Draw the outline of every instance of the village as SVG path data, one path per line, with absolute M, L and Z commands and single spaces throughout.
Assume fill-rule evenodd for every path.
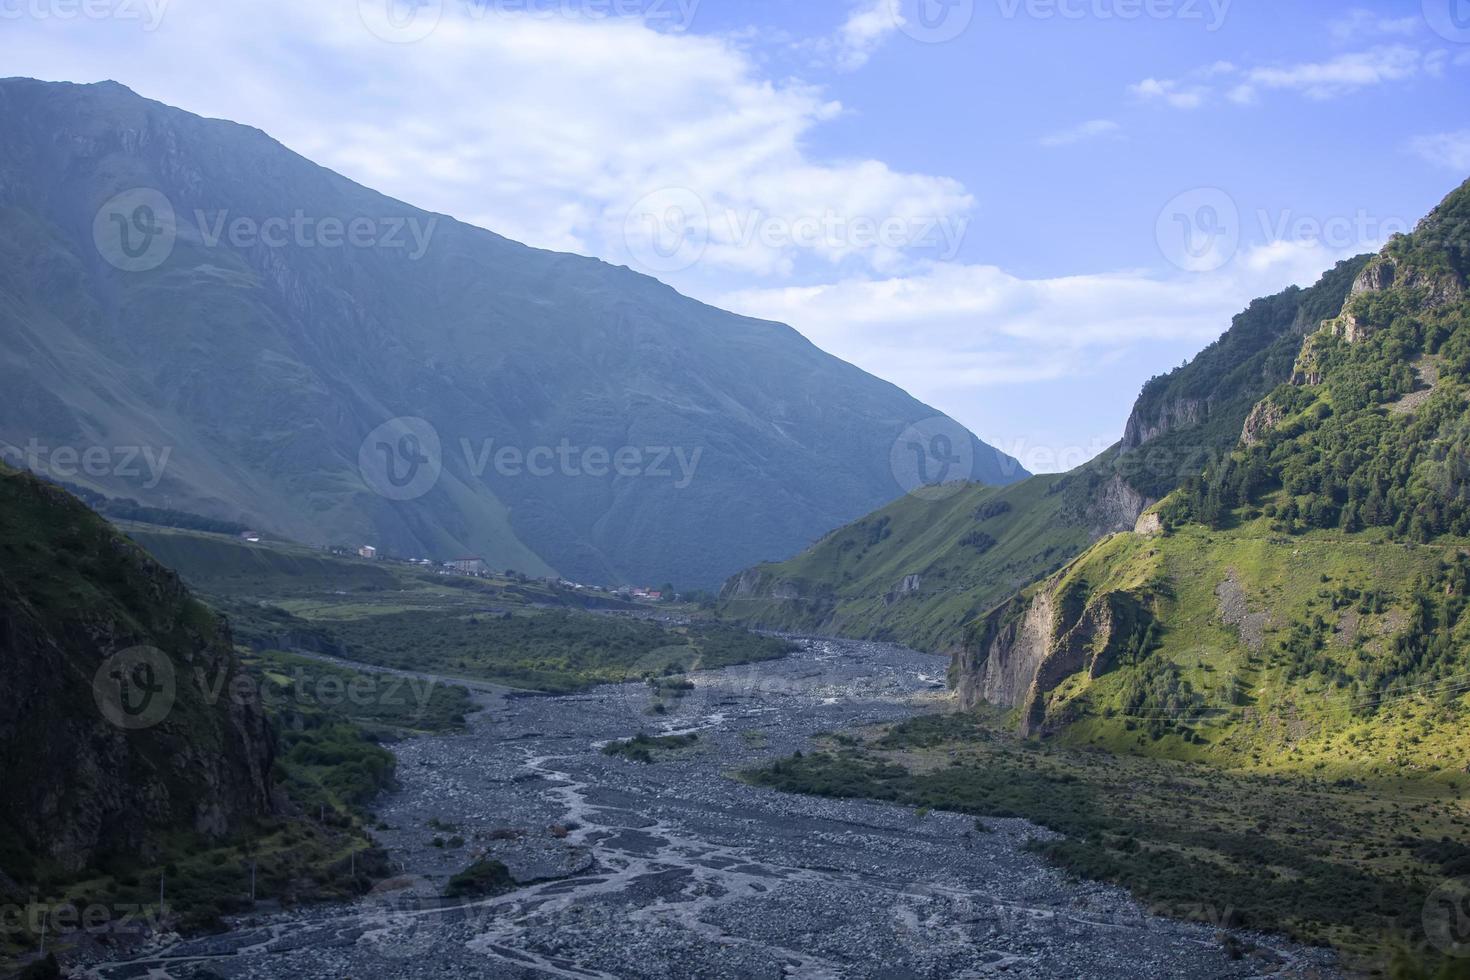
M 354 557 L 370 561 L 382 561 L 410 565 L 433 570 L 438 574 L 482 578 L 501 577 L 520 582 L 527 582 L 533 580 L 522 573 L 509 569 L 498 573 L 493 571 L 481 556 L 465 556 L 443 561 L 420 557 L 403 558 L 386 554 L 374 545 L 363 544 L 356 547 L 337 545 L 325 545 L 322 550 L 339 557 Z M 556 576 L 549 576 L 540 580 L 547 584 L 564 589 L 595 593 L 632 601 L 651 602 L 678 601 L 679 597 L 668 585 L 659 588 L 627 586 L 609 587 L 581 583 Z M 261 532 L 245 529 L 238 537 L 247 543 L 257 544 L 262 542 Z

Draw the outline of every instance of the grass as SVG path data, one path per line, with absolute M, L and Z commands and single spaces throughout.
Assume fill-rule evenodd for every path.
M 858 522 L 831 532 L 808 550 L 786 562 L 759 566 L 750 573 L 763 577 L 759 597 L 725 597 L 720 614 L 735 621 L 798 631 L 831 631 L 844 635 L 898 641 L 922 650 L 953 650 L 968 622 L 1028 582 L 1056 568 L 1083 550 L 1091 539 L 1085 522 L 1074 513 L 1077 502 L 1058 476 L 1037 476 L 1002 489 L 969 484 L 939 501 L 906 496 Z M 896 591 L 906 576 L 920 574 L 919 589 L 900 594 Z M 772 598 L 776 582 L 793 598 Z M 978 531 L 995 543 L 973 536 Z
M 673 627 L 642 620 L 564 611 L 546 611 L 528 614 L 464 615 L 449 613 L 394 613 L 338 622 L 331 627 L 354 659 L 386 666 L 489 681 L 546 692 L 565 693 L 596 685 L 778 658 L 790 651 L 788 642 L 756 635 L 734 627 L 707 624 Z
M 497 860 L 481 858 L 450 878 L 443 893 L 446 898 L 487 897 L 513 890 L 515 883 L 506 866 Z
M 1431 960 L 1420 919 L 1426 898 L 1440 882 L 1470 870 L 1470 814 L 1461 787 L 1425 780 L 1368 784 L 1301 773 L 1258 773 L 1018 739 L 991 713 L 926 717 L 824 743 L 820 752 L 784 759 L 745 774 L 751 781 L 779 789 L 838 797 L 864 797 L 990 817 L 1024 817 L 1067 836 L 1036 847 L 1050 859 L 1080 876 L 1122 884 L 1161 913 L 1219 924 L 1285 932 L 1306 942 L 1336 945 L 1356 968 L 1385 969 L 1394 949 L 1411 949 L 1422 960 Z
M 282 708 L 324 710 L 370 732 L 389 737 L 410 733 L 440 733 L 464 729 L 466 714 L 476 709 L 466 689 L 428 680 L 352 669 L 348 666 L 275 650 L 244 654 L 246 664 L 261 681 L 262 698 L 268 706 L 276 706 L 279 715 Z
M 604 755 L 626 758 L 633 761 L 648 763 L 656 762 L 656 752 L 675 751 L 691 747 L 698 743 L 700 737 L 695 733 L 665 736 L 651 736 L 641 733 L 632 738 L 610 742 L 601 749 Z
M 675 627 L 615 613 L 642 608 L 612 597 L 519 577 L 443 575 L 408 564 L 344 557 L 281 542 L 251 544 L 219 535 L 138 526 L 131 536 L 172 567 L 230 618 L 237 640 L 255 649 L 296 648 L 393 668 L 490 682 L 547 693 L 567 693 L 599 684 L 777 658 L 791 649 L 785 641 L 753 635 L 738 627 L 707 622 Z
M 1117 649 L 1098 669 L 1079 671 L 1061 681 L 1045 696 L 1045 731 L 1068 744 L 1231 766 L 1314 773 L 1328 778 L 1451 778 L 1470 761 L 1459 732 L 1465 705 L 1447 676 L 1428 681 L 1423 690 L 1394 686 L 1381 690 L 1357 683 L 1357 678 L 1389 657 L 1419 579 L 1428 578 L 1466 545 L 1458 540 L 1428 545 L 1392 544 L 1373 531 L 1351 535 L 1323 530 L 1289 537 L 1271 532 L 1268 519 L 1258 516 L 1225 533 L 1190 524 L 1158 538 L 1123 533 L 1101 541 L 1059 575 L 1028 590 L 1021 603 L 1044 591 L 1058 598 L 1075 587 L 1089 606 L 1111 595 L 1129 595 L 1157 626 L 1157 645 L 1148 656 Z M 1178 710 L 1130 708 L 1130 695 L 1166 670 L 1188 685 L 1196 701 Z M 1258 616 L 1258 636 L 1225 621 L 1220 588 L 1228 580 L 1237 584 L 1246 615 Z M 1290 649 L 1300 636 L 1309 636 L 1313 659 L 1304 664 Z M 1374 612 L 1361 612 L 1361 591 L 1371 586 L 1379 604 Z M 1016 614 L 1002 609 L 990 618 Z

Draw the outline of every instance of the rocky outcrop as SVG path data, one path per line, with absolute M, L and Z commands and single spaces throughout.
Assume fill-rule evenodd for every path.
M 1403 265 L 1386 255 L 1380 255 L 1364 267 L 1354 282 L 1341 315 L 1325 322 L 1322 329 L 1351 344 L 1360 342 L 1373 333 L 1373 327 L 1364 321 L 1354 301 L 1362 297 L 1392 289 L 1413 294 L 1416 305 L 1424 312 L 1432 312 L 1461 302 L 1465 297 L 1464 283 L 1453 273 L 1445 270 L 1423 269 L 1413 265 Z
M 1284 410 L 1269 398 L 1256 404 L 1247 418 L 1242 433 L 1242 442 L 1247 446 L 1252 446 L 1261 440 L 1266 432 L 1280 423 L 1284 416 Z
M 1132 530 L 1141 514 L 1156 502 L 1145 496 L 1129 484 L 1121 474 L 1115 474 L 1098 485 L 1088 500 L 1084 515 L 1091 537 L 1096 540 L 1109 534 Z
M 744 599 L 799 600 L 807 597 L 801 584 L 795 581 L 774 576 L 762 567 L 758 566 L 743 571 L 727 580 L 722 587 L 719 595 L 721 600 Z
M 0 762 L 7 788 L 0 796 L 0 833 L 9 837 L 15 866 L 4 869 L 19 881 L 30 877 L 31 862 L 46 862 L 72 874 L 116 854 L 149 860 L 167 835 L 226 836 L 276 809 L 272 788 L 273 741 L 255 688 L 242 683 L 228 626 L 191 597 L 178 579 L 63 491 L 28 476 L 0 470 L 0 538 L 12 546 L 0 550 L 0 686 L 6 693 L 6 709 L 0 713 Z
M 898 585 L 884 596 L 884 604 L 890 605 L 906 596 L 918 593 L 922 583 L 922 576 L 917 574 L 909 574 L 904 577 Z
M 1358 275 L 1349 291 L 1349 300 L 1366 293 L 1383 291 L 1393 286 L 1396 270 L 1395 265 L 1390 259 L 1381 256 L 1370 261 Z
M 960 704 L 968 710 L 984 703 L 1021 709 L 1020 731 L 1024 736 L 1038 733 L 1046 727 L 1048 695 L 1067 678 L 1084 670 L 1093 678 L 1111 669 L 1123 640 L 1132 635 L 1139 622 L 1148 615 L 1138 597 L 1117 591 L 1089 594 L 1083 582 L 1062 583 L 1059 575 L 1030 596 L 1018 597 L 985 617 L 973 628 L 964 647 L 953 657 L 952 668 Z
M 1146 414 L 1141 407 L 1141 402 L 1136 404 L 1126 423 L 1122 444 L 1122 452 L 1135 449 L 1171 431 L 1198 426 L 1208 418 L 1210 409 L 1209 401 L 1202 399 L 1181 398 L 1167 401 Z

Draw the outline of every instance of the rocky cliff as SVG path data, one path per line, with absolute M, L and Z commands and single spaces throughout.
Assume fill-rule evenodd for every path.
M 1025 736 L 1046 728 L 1048 695 L 1067 678 L 1083 670 L 1092 678 L 1105 673 L 1149 619 L 1145 596 L 1130 591 L 1092 588 L 1068 568 L 1027 593 L 1014 598 L 971 625 L 964 648 L 953 659 L 952 670 L 960 703 L 966 710 L 984 704 L 1020 708 L 1020 731 Z
M 0 798 L 0 875 L 22 884 L 50 868 L 69 874 L 119 855 L 151 857 L 165 835 L 186 834 L 218 839 L 275 810 L 271 780 L 273 742 L 255 689 L 241 681 L 228 626 L 191 597 L 178 579 L 65 492 L 26 474 L 0 468 L 0 686 L 7 694 L 0 716 L 0 764 L 7 786 Z

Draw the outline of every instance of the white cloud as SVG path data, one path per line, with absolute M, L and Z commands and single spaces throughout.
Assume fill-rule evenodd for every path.
M 879 46 L 892 34 L 897 31 L 902 23 L 900 0 L 864 0 L 850 15 L 838 32 L 838 65 L 845 70 L 854 70 L 863 66 Z
M 1250 300 L 1294 284 L 1309 285 L 1337 261 L 1378 243 L 1333 248 L 1314 241 L 1274 242 L 1245 250 L 1223 269 L 1213 274 L 1164 277 L 1131 271 L 1024 280 L 992 265 L 931 264 L 912 275 L 882 279 L 851 278 L 819 286 L 740 290 L 719 298 L 721 305 L 746 314 L 790 323 L 825 349 L 883 375 L 932 404 L 963 404 L 972 389 L 1095 374 L 1141 343 L 1187 342 L 1199 346 L 1217 337 Z
M 1208 90 L 1202 86 L 1187 84 L 1176 80 L 1148 78 L 1129 87 L 1129 91 L 1137 97 L 1145 101 L 1160 101 L 1174 108 L 1187 109 L 1197 108 L 1203 104 Z
M 1255 103 L 1264 91 L 1293 91 L 1319 101 L 1351 94 L 1365 88 L 1412 79 L 1421 75 L 1440 77 L 1451 57 L 1443 50 L 1422 52 L 1402 44 L 1378 46 L 1364 51 L 1341 54 L 1326 61 L 1277 66 L 1239 67 L 1229 62 L 1216 62 L 1180 79 L 1148 78 L 1129 87 L 1129 92 L 1142 100 L 1160 102 L 1179 109 L 1195 109 L 1222 93 L 1217 86 L 1224 85 L 1223 96 L 1240 106 Z
M 1119 137 L 1122 127 L 1115 121 L 1103 119 L 1095 119 L 1080 124 L 1076 126 L 1047 135 L 1040 140 L 1040 144 L 1045 147 L 1060 147 L 1107 137 Z
M 1418 32 L 1425 26 L 1422 17 L 1412 16 L 1397 18 L 1386 17 L 1366 9 L 1356 8 L 1329 24 L 1329 32 L 1337 42 L 1351 42 L 1365 37 L 1392 36 L 1409 36 Z
M 1422 136 L 1411 141 L 1410 149 L 1422 158 L 1430 163 L 1456 171 L 1462 175 L 1470 169 L 1470 129 Z
M 1426 70 L 1435 71 L 1436 58 L 1423 55 L 1418 51 L 1403 45 L 1391 45 L 1339 56 L 1324 62 L 1311 62 L 1282 67 L 1255 68 L 1244 73 L 1244 81 L 1232 93 L 1232 99 L 1239 102 L 1252 101 L 1260 90 L 1286 90 L 1299 92 L 1312 99 L 1323 100 L 1349 94 L 1363 88 L 1409 79 Z
M 173 0 L 156 31 L 125 21 L 13 20 L 0 33 L 0 61 L 9 73 L 83 81 L 118 78 L 142 94 L 183 108 L 260 127 L 312 159 L 401 199 L 458 217 L 536 246 L 582 252 L 637 265 L 639 225 L 629 211 L 648 194 L 672 187 L 691 191 L 711 218 L 702 266 L 773 276 L 803 265 L 892 269 L 915 244 L 901 238 L 870 242 L 858 234 L 800 234 L 807 227 L 891 221 L 913 228 L 958 227 L 974 202 L 961 184 L 943 176 L 898 171 L 877 159 L 821 159 L 807 149 L 812 131 L 843 109 L 814 85 L 765 77 L 754 55 L 728 39 L 668 31 L 637 18 L 507 13 L 505 6 L 446 3 L 438 26 L 413 43 L 388 43 L 366 28 L 355 3 L 258 0 L 247 9 L 210 0 Z M 883 36 L 881 4 L 866 3 L 843 28 L 852 52 L 870 50 Z

